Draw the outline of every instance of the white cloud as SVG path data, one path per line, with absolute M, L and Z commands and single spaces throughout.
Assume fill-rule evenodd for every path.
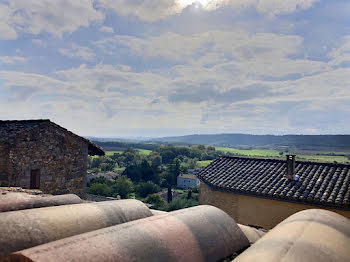
M 241 61 L 241 63 L 237 64 L 237 68 L 238 68 L 243 72 L 260 76 L 265 76 L 269 77 L 282 78 L 289 75 L 308 75 L 319 72 L 329 70 L 327 63 L 302 59 L 297 59 L 295 60 L 283 58 L 274 58 L 270 60 L 266 59 L 262 59 L 256 60 L 252 59 L 245 61 Z
M 113 52 L 120 53 L 120 46 L 127 46 L 132 53 L 147 59 L 151 59 L 160 58 L 176 62 L 180 64 L 187 64 L 194 68 L 200 68 L 204 66 L 226 69 L 231 75 L 233 70 L 236 77 L 239 73 L 243 75 L 248 74 L 264 77 L 282 77 L 290 75 L 300 74 L 307 75 L 329 69 L 326 63 L 297 58 L 290 58 L 291 55 L 299 55 L 303 47 L 303 38 L 295 35 L 281 35 L 269 33 L 262 33 L 252 34 L 242 30 L 220 31 L 217 30 L 199 34 L 195 34 L 187 36 L 173 33 L 167 33 L 157 36 L 150 37 L 145 39 L 131 36 L 125 36 L 117 35 L 94 42 L 101 50 L 111 55 Z
M 6 40 L 18 38 L 18 32 L 24 32 L 36 35 L 45 32 L 61 37 L 64 33 L 71 33 L 82 27 L 87 27 L 94 23 L 100 23 L 104 18 L 103 12 L 94 8 L 94 4 L 106 11 L 111 10 L 120 15 L 126 16 L 133 15 L 144 21 L 151 22 L 181 13 L 183 9 L 195 3 L 197 1 L 177 0 L 147 0 L 143 1 L 135 0 L 82 0 L 78 1 L 62 0 L 4 0 L 5 4 L 0 4 L 0 38 Z M 230 6 L 235 9 L 244 9 L 252 6 L 256 8 L 259 13 L 272 17 L 282 14 L 289 13 L 310 8 L 317 0 L 207 0 L 201 1 L 203 10 L 211 10 L 226 6 Z M 102 26 L 99 30 L 106 33 L 113 33 L 113 28 Z
M 318 2 L 320 0 L 258 0 L 256 4 L 255 4 L 257 11 L 264 14 L 270 16 L 268 17 L 273 17 L 277 15 L 290 13 L 294 12 L 298 10 L 303 10 L 308 9 L 312 7 L 314 3 Z
M 142 1 L 136 0 L 96 0 L 96 1 L 100 7 L 113 10 L 117 14 L 126 16 L 129 15 L 133 15 L 144 21 L 152 22 L 172 16 L 181 13 L 182 10 L 190 6 L 201 9 L 203 11 L 209 11 L 228 6 L 240 11 L 246 8 L 253 7 L 260 13 L 269 17 L 273 17 L 282 14 L 291 13 L 300 10 L 304 10 L 312 7 L 314 3 L 320 0 L 146 0 Z
M 43 40 L 39 39 L 33 39 L 32 42 L 33 44 L 43 47 L 47 47 L 47 45 Z
M 279 85 L 281 86 L 285 86 L 286 90 L 290 90 L 296 94 L 290 97 L 294 97 L 300 101 L 305 100 L 321 101 L 325 101 L 333 99 L 350 99 L 350 89 L 348 88 L 350 85 L 350 68 L 340 68 L 318 74 L 310 76 L 305 77 L 294 81 L 287 81 Z
M 203 132 L 210 130 L 232 131 L 238 125 L 242 132 L 254 131 L 258 127 L 261 133 L 271 132 L 293 132 L 298 131 L 284 114 L 277 114 L 275 108 L 280 109 L 279 103 L 298 104 L 304 102 L 309 105 L 308 112 L 333 108 L 332 104 L 340 108 L 350 100 L 350 77 L 350 69 L 336 69 L 318 73 L 295 80 L 281 81 L 266 81 L 237 76 L 222 66 L 215 66 L 210 68 L 186 66 L 177 66 L 172 69 L 175 73 L 166 76 L 150 72 L 133 72 L 131 68 L 123 65 L 117 66 L 99 64 L 93 67 L 82 66 L 56 72 L 55 77 L 11 71 L 0 71 L 0 79 L 4 81 L 3 89 L 12 95 L 0 103 L 0 117 L 22 118 L 27 117 L 47 117 L 58 122 L 63 121 L 79 133 L 87 134 L 112 135 L 107 131 L 120 130 L 124 136 L 141 129 L 164 128 L 175 130 L 180 127 Z M 185 100 L 181 100 L 182 90 L 190 93 Z M 101 123 L 98 127 L 85 126 L 88 122 Z M 303 108 L 298 108 L 299 119 L 303 117 Z M 9 116 L 6 108 L 12 108 Z M 321 129 L 315 128 L 315 133 Z M 299 121 L 298 128 L 302 125 Z
M 100 33 L 101 32 L 108 33 L 114 33 L 114 29 L 111 27 L 103 26 L 99 28 Z
M 0 56 L 0 63 L 6 64 L 10 64 L 23 63 L 28 61 L 28 59 L 24 57 L 16 56 Z
M 0 12 L 1 18 L 0 27 L 0 32 L 3 31 L 7 32 L 3 38 L 6 39 L 15 39 L 17 35 L 17 32 L 24 32 L 36 35 L 45 32 L 61 37 L 65 33 L 71 33 L 82 27 L 86 27 L 93 23 L 101 22 L 104 18 L 103 13 L 94 9 L 92 0 L 82 0 L 78 1 L 62 0 L 5 0 L 8 5 L 0 5 Z
M 117 95 L 120 93 L 132 93 L 135 95 L 144 95 L 141 93 L 145 91 L 150 92 L 164 88 L 167 84 L 167 80 L 161 76 L 148 72 L 131 72 L 129 67 L 123 66 L 115 66 L 99 64 L 91 68 L 90 68 L 85 65 L 67 70 L 57 71 L 56 74 L 64 81 L 71 84 L 78 89 L 86 93 L 90 93 L 99 97 L 107 95 L 108 96 L 113 93 Z
M 328 55 L 331 60 L 330 63 L 333 67 L 334 66 L 340 65 L 347 62 L 350 62 L 350 35 L 343 38 L 340 45 L 336 48 L 333 49 Z
M 178 34 L 172 33 L 167 33 L 160 36 L 145 39 L 129 36 L 123 36 L 119 35 L 101 40 L 97 41 L 96 45 L 102 49 L 103 49 L 107 46 L 109 47 L 119 45 L 126 46 L 131 49 L 131 51 L 141 56 L 148 57 L 161 57 L 172 60 L 183 60 L 187 58 L 197 52 L 206 41 L 206 39 L 201 37 L 194 36 L 186 37 Z
M 0 75 L 1 79 L 5 81 L 5 87 L 8 88 L 19 87 L 17 86 L 24 87 L 35 87 L 42 90 L 46 89 L 51 92 L 54 91 L 60 91 L 62 87 L 67 87 L 67 85 L 63 82 L 48 76 L 37 74 L 28 73 L 13 71 L 0 71 Z
M 150 22 L 165 18 L 181 12 L 182 8 L 178 4 L 176 0 L 142 0 L 144 1 L 136 0 L 97 0 L 98 5 L 103 8 L 112 10 L 117 14 L 125 16 L 129 15 L 133 15 L 139 18 L 144 21 L 148 21 Z
M 116 66 L 99 64 L 93 67 L 88 67 L 84 65 L 67 70 L 63 70 L 55 72 L 56 77 L 51 77 L 43 75 L 12 71 L 0 71 L 0 78 L 5 82 L 4 87 L 17 95 L 27 89 L 31 91 L 27 98 L 40 94 L 63 95 L 76 96 L 83 100 L 89 98 L 103 98 L 118 97 L 122 94 L 136 97 L 151 96 L 156 93 L 165 88 L 169 85 L 169 80 L 159 75 L 148 72 L 132 72 L 130 67 L 122 65 Z
M 76 58 L 80 59 L 84 61 L 90 61 L 94 60 L 95 56 L 95 55 L 91 49 L 87 47 L 78 45 L 73 43 L 69 49 L 64 48 L 60 48 L 59 51 L 59 53 L 70 58 Z
M 12 12 L 9 7 L 5 5 L 0 3 L 0 39 L 9 40 L 15 39 L 17 38 L 17 34 L 12 24 L 13 23 L 11 14 Z

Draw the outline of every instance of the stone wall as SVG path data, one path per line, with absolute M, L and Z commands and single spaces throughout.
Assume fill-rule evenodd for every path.
M 51 125 L 49 123 L 23 133 L 18 134 L 11 142 L 9 159 L 12 171 L 9 177 L 9 186 L 19 186 L 25 188 L 30 188 L 30 178 L 31 170 L 40 169 L 40 188 L 44 193 L 61 194 L 71 192 L 81 196 L 85 194 L 86 183 L 88 144 L 78 137 L 72 135 L 64 130 Z
M 0 142 L 0 186 L 7 186 L 8 184 L 9 166 L 9 153 L 8 155 L 9 150 L 9 146 L 8 144 L 4 142 Z
M 221 209 L 234 218 L 237 223 L 265 228 L 266 229 L 271 229 L 283 220 L 293 214 L 303 210 L 319 208 L 328 210 L 337 213 L 350 219 L 350 210 L 344 210 L 328 208 L 323 208 L 315 206 L 296 203 L 262 198 L 212 190 L 201 181 L 200 187 L 199 204 L 213 205 Z

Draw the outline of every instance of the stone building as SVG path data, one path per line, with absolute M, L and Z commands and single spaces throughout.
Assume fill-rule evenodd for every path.
M 45 193 L 60 194 L 70 192 L 80 195 L 84 194 L 86 186 L 87 166 L 87 162 L 88 154 L 93 155 L 104 155 L 104 151 L 99 147 L 88 140 L 73 133 L 49 120 L 16 120 L 12 121 L 0 121 L 0 186 L 17 186 L 25 188 L 40 189 Z
M 180 174 L 177 178 L 177 187 L 180 188 L 187 189 L 185 188 L 190 188 L 194 187 L 199 186 L 200 182 L 198 178 L 195 175 L 191 174 Z
M 295 161 L 295 156 L 287 156 L 287 161 L 267 159 L 258 159 L 234 157 L 220 157 L 198 173 L 197 177 L 201 180 L 200 187 L 199 203 L 215 206 L 223 210 L 231 216 L 239 223 L 270 229 L 291 215 L 302 210 L 314 208 L 328 209 L 350 219 L 350 165 L 327 163 L 320 163 Z

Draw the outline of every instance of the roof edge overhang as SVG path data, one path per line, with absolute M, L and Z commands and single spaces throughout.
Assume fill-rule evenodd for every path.
M 339 210 L 346 211 L 350 211 L 350 207 L 344 206 L 328 205 L 320 203 L 316 203 L 304 201 L 299 201 L 285 198 L 271 197 L 256 194 L 248 192 L 237 191 L 223 188 L 215 186 L 205 181 L 201 178 L 197 176 L 201 183 L 203 183 L 212 190 L 227 193 L 236 194 L 245 196 L 249 196 L 259 198 L 277 201 L 289 202 L 290 203 L 306 205 L 313 206 L 320 208 L 326 208 Z
M 88 140 L 84 138 L 83 139 L 87 140 L 88 144 L 88 154 L 93 156 L 96 155 L 103 156 L 105 155 L 105 151 L 99 146 L 89 140 Z

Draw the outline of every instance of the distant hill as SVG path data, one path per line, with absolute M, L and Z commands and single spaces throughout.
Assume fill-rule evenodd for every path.
M 332 149 L 330 148 L 339 149 L 350 149 L 350 135 L 283 135 L 279 136 L 273 135 L 258 135 L 236 134 L 214 134 L 210 135 L 192 135 L 172 137 L 157 138 L 155 141 L 172 143 L 177 144 L 198 144 L 222 146 L 233 147 L 293 147 L 301 149 L 325 149 L 323 148 Z

